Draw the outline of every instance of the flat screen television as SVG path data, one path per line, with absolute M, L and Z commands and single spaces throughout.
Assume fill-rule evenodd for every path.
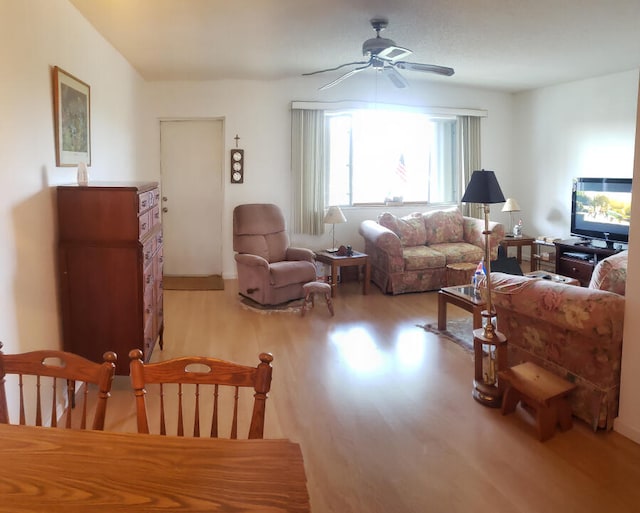
M 604 242 L 608 248 L 614 248 L 614 243 L 628 243 L 631 211 L 632 187 L 632 178 L 578 178 L 574 180 L 572 192 L 571 223 L 571 234 L 588 240 L 593 239 Z

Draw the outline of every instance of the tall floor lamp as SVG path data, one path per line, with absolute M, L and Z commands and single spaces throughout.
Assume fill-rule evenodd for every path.
M 491 257 L 489 221 L 490 209 L 490 204 L 506 202 L 493 171 L 484 170 L 474 171 L 461 200 L 462 202 L 483 204 L 484 212 L 485 262 L 487 271 L 486 280 L 486 309 L 482 312 L 484 327 L 473 330 L 474 340 L 474 364 L 475 370 L 473 396 L 478 402 L 487 406 L 496 407 L 501 406 L 503 391 L 497 378 L 497 371 L 506 366 L 506 337 L 496 329 L 493 323 L 494 315 L 491 296 Z

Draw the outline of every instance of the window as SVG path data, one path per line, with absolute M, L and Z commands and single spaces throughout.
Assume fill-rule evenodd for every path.
M 291 160 L 294 232 L 311 235 L 323 234 L 324 228 L 323 217 L 328 205 L 382 204 L 385 200 L 402 197 L 403 202 L 421 202 L 457 204 L 473 170 L 480 169 L 481 129 L 481 118 L 488 116 L 485 110 L 441 107 L 410 108 L 401 106 L 385 106 L 356 102 L 319 103 L 315 102 L 292 102 L 291 121 Z M 476 205 L 463 204 L 461 209 L 465 215 L 482 215 L 473 211 Z M 395 178 L 403 174 L 403 166 L 405 177 L 399 181 Z
M 455 116 L 433 115 L 415 112 L 381 109 L 326 111 L 326 138 L 328 149 L 328 180 L 325 201 L 328 205 L 380 204 L 386 201 L 433 203 L 453 203 L 459 201 L 460 165 L 458 161 L 457 122 Z

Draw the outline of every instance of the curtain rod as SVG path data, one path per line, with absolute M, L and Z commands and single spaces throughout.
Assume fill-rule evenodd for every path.
M 488 117 L 488 111 L 484 109 L 456 108 L 448 107 L 438 107 L 416 106 L 363 101 L 355 100 L 342 100 L 344 101 L 326 102 L 300 101 L 291 101 L 291 110 L 305 109 L 303 110 L 329 110 L 352 109 L 366 109 L 387 108 L 391 107 L 395 110 L 405 110 L 415 112 L 421 112 L 429 114 L 451 115 L 462 116 Z

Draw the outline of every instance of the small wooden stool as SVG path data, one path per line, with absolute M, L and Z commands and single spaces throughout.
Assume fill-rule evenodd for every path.
M 320 293 L 324 294 L 328 309 L 332 317 L 334 313 L 331 296 L 331 285 L 327 283 L 314 281 L 316 282 L 310 282 L 303 285 L 303 289 L 305 293 L 305 297 L 302 309 L 302 316 L 304 316 L 307 310 L 313 308 L 314 304 L 314 297 L 315 293 Z
M 571 408 L 567 398 L 568 394 L 575 389 L 575 385 L 531 362 L 527 362 L 503 371 L 498 372 L 499 380 L 503 380 L 506 385 L 502 405 L 502 415 L 514 412 L 517 404 L 521 401 L 535 411 L 537 433 L 540 441 L 544 441 L 552 437 L 558 424 L 562 431 L 572 428 Z

